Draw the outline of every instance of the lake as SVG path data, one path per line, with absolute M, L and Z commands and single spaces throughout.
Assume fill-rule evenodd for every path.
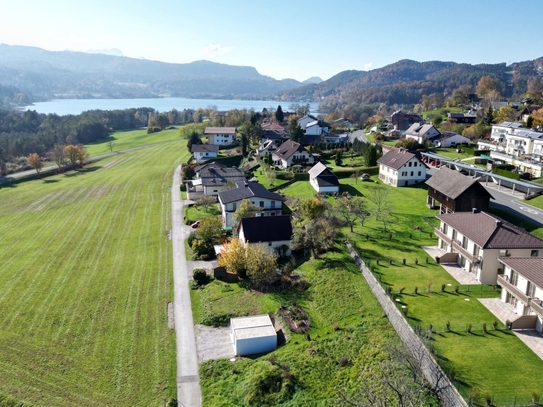
M 181 111 L 185 109 L 210 108 L 216 109 L 220 111 L 225 111 L 235 109 L 253 109 L 261 112 L 263 108 L 275 110 L 279 104 L 286 111 L 291 104 L 296 103 L 301 105 L 306 103 L 299 102 L 260 100 L 229 100 L 207 99 L 193 99 L 173 97 L 166 98 L 115 99 L 114 99 L 57 99 L 45 102 L 39 102 L 24 108 L 26 110 L 35 110 L 39 113 L 65 115 L 71 114 L 76 115 L 88 110 L 112 110 L 145 107 L 150 107 L 160 112 L 169 111 L 174 108 Z M 317 114 L 318 103 L 310 103 L 311 112 Z

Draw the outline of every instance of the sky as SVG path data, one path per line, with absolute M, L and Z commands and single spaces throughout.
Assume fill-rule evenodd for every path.
M 156 0 L 152 1 L 126 0 L 0 0 L 0 43 L 38 47 L 53 51 L 84 51 L 118 48 L 125 56 L 174 63 L 183 63 L 205 60 L 232 65 L 253 66 L 260 74 L 279 79 L 292 78 L 300 81 L 316 76 L 325 80 L 345 70 L 373 70 L 406 58 L 420 62 L 434 60 L 473 64 L 484 63 L 511 63 L 543 57 L 543 35 L 540 28 L 541 0 L 525 0 L 517 5 L 507 0 L 435 1 L 369 0 L 270 0 Z

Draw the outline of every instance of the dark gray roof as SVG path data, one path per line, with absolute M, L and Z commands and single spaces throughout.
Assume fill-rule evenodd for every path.
M 226 165 L 213 161 L 213 162 L 208 163 L 198 166 L 197 165 L 194 169 L 195 172 L 199 172 L 207 168 L 213 167 L 218 168 L 226 168 Z
M 485 212 L 459 212 L 439 215 L 436 217 L 483 248 L 498 249 L 531 248 L 537 249 L 543 247 L 543 241 L 535 236 L 505 221 L 498 217 Z
M 416 157 L 416 155 L 404 149 L 393 148 L 380 158 L 376 161 L 379 163 L 397 170 L 407 163 L 412 158 Z
M 317 182 L 320 187 L 340 186 L 337 176 L 334 174 L 321 174 L 317 176 Z
M 498 260 L 507 266 L 516 271 L 537 286 L 543 289 L 543 257 L 499 257 Z
M 466 176 L 457 171 L 442 166 L 433 176 L 426 181 L 427 185 L 450 198 L 454 200 L 473 185 L 478 184 L 480 185 L 478 181 L 472 177 Z M 481 186 L 481 193 L 487 195 L 491 198 L 494 199 L 490 193 L 486 189 Z
M 202 185 L 207 187 L 212 186 L 224 186 L 229 181 L 236 182 L 245 180 L 245 172 L 240 169 L 232 167 L 232 168 L 210 166 L 200 171 L 200 177 L 202 180 Z
M 225 191 L 219 193 L 219 199 L 223 204 L 240 201 L 244 199 L 249 199 L 254 197 L 259 198 L 263 198 L 272 200 L 283 201 L 283 197 L 276 193 L 268 191 L 264 186 L 256 182 L 242 181 L 238 181 L 236 184 L 236 188 Z
M 297 152 L 308 151 L 299 143 L 295 142 L 291 140 L 288 140 L 281 144 L 273 154 L 283 159 L 287 159 Z
M 191 147 L 191 151 L 192 153 L 199 152 L 212 152 L 216 153 L 220 150 L 218 145 L 206 144 L 193 144 Z
M 284 129 L 265 129 L 261 130 L 261 137 L 264 138 L 272 140 L 276 140 L 287 139 L 289 138 L 289 133 Z
M 245 239 L 250 243 L 267 242 L 291 240 L 292 234 L 292 226 L 290 216 L 286 215 L 281 216 L 268 216 L 245 218 L 241 219 L 239 228 L 244 230 L 243 231 Z

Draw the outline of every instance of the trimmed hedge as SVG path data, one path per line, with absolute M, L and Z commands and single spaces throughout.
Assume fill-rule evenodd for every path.
M 510 171 L 498 168 L 493 168 L 492 172 L 497 175 L 503 176 L 508 178 L 516 180 L 520 180 L 521 178 L 520 174 Z

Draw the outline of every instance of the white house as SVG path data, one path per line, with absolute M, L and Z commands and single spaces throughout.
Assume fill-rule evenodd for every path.
M 219 203 L 222 213 L 223 225 L 226 227 L 233 227 L 235 223 L 233 216 L 235 212 L 240 206 L 243 200 L 249 200 L 255 206 L 261 209 L 259 216 L 265 217 L 270 216 L 278 216 L 282 215 L 282 209 L 283 197 L 276 193 L 268 191 L 264 186 L 256 182 L 244 181 L 236 182 L 236 188 L 223 191 L 218 194 Z
M 205 144 L 193 144 L 191 147 L 191 151 L 196 162 L 200 162 L 208 160 L 213 158 L 217 158 L 219 149 L 219 145 Z
M 503 274 L 503 267 L 498 258 L 503 257 L 534 257 L 543 256 L 543 240 L 491 214 L 474 210 L 470 212 L 459 212 L 437 215 L 441 226 L 433 230 L 438 238 L 438 247 L 446 252 L 444 259 L 448 262 L 453 262 L 464 268 L 467 272 L 472 273 L 477 280 L 484 284 L 496 284 L 499 274 Z
M 379 169 L 379 178 L 385 183 L 395 187 L 412 185 L 426 180 L 426 165 L 420 160 L 418 156 L 404 149 L 394 148 L 378 159 Z
M 315 161 L 313 156 L 302 144 L 289 140 L 279 146 L 272 154 L 272 159 L 274 164 L 285 169 L 297 164 L 304 165 L 312 165 Z
M 432 138 L 431 143 L 435 146 L 444 148 L 455 147 L 462 144 L 470 144 L 470 139 L 461 135 L 457 133 L 451 132 L 442 132 L 439 136 Z
M 424 144 L 426 140 L 432 141 L 436 137 L 438 137 L 442 134 L 431 124 L 427 124 L 420 122 L 412 124 L 404 133 L 406 139 L 412 139 L 416 140 L 420 144 Z
M 286 215 L 281 216 L 269 217 L 260 216 L 249 218 L 242 218 L 238 227 L 238 237 L 243 244 L 262 244 L 272 253 L 278 255 L 291 256 L 291 248 L 292 228 L 290 216 Z
M 318 121 L 318 118 L 314 116 L 310 115 L 307 115 L 297 120 L 298 124 L 301 128 L 305 130 L 307 125 L 312 122 Z
M 274 152 L 277 148 L 276 142 L 273 140 L 266 139 L 266 140 L 262 142 L 256 150 L 256 154 L 260 157 L 261 157 L 265 156 Z
M 339 182 L 337 176 L 330 171 L 323 163 L 319 162 L 309 170 L 309 179 L 310 183 L 313 187 L 318 193 L 335 193 L 339 192 Z
M 208 141 L 208 144 L 213 144 L 221 146 L 229 145 L 233 144 L 236 140 L 236 127 L 206 127 L 204 133 L 207 137 Z
M 225 189 L 229 188 L 228 184 L 246 180 L 245 172 L 239 168 L 209 165 L 199 171 L 199 178 L 186 182 L 187 194 L 187 199 L 196 199 L 202 195 L 216 196 Z
M 512 321 L 512 328 L 525 329 L 534 329 L 543 334 L 543 257 L 500 257 L 498 260 L 502 265 L 504 272 L 498 276 L 498 284 L 502 287 L 501 300 L 510 305 L 519 318 Z
M 329 125 L 325 122 L 320 120 L 316 120 L 316 121 L 311 122 L 306 125 L 305 130 L 306 135 L 316 135 L 318 136 L 328 134 L 329 130 Z
M 270 317 L 267 315 L 261 315 L 233 318 L 230 321 L 230 334 L 234 349 L 235 355 L 242 356 L 263 353 L 275 350 L 277 346 L 277 335 Z

